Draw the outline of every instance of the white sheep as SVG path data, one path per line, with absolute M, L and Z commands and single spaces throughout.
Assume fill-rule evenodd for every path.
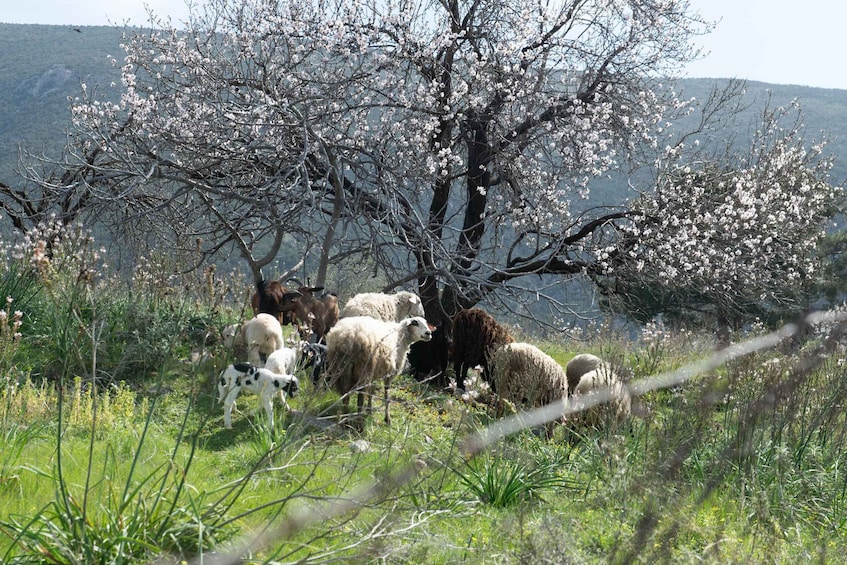
M 290 347 L 283 347 L 272 352 L 267 358 L 264 367 L 272 372 L 282 374 L 295 374 L 298 360 L 298 350 Z
M 372 293 L 361 293 L 354 296 L 346 303 L 340 314 L 340 318 L 345 318 L 357 316 L 366 316 L 383 321 L 398 322 L 409 317 L 424 317 L 424 310 L 422 302 L 419 296 L 411 292 L 401 291 L 394 294 Z
M 292 347 L 283 347 L 272 352 L 268 357 L 265 363 L 264 367 L 272 372 L 280 374 L 294 374 L 301 365 L 311 356 L 312 346 L 309 342 L 299 341 Z
M 618 424 L 630 416 L 632 403 L 628 388 L 624 382 L 609 363 L 601 362 L 595 369 L 583 374 L 568 400 L 568 405 L 579 409 L 582 402 L 592 395 L 604 392 L 611 396 L 611 400 L 578 412 L 568 417 L 569 420 L 590 427 L 596 428 L 608 423 Z
M 231 350 L 238 345 L 244 347 L 246 345 L 240 341 L 244 338 L 241 332 L 241 324 L 230 324 L 223 328 L 221 332 L 222 343 L 226 349 Z
M 342 397 L 342 402 L 346 413 L 349 403 L 349 395 L 358 390 L 357 404 L 359 413 L 362 412 L 364 393 L 368 394 L 368 413 L 372 408 L 372 398 L 375 380 L 382 379 L 384 383 L 385 423 L 390 424 L 388 392 L 391 380 L 402 371 L 411 344 L 420 341 L 430 341 L 433 329 L 423 317 L 411 317 L 398 322 L 388 322 L 365 316 L 355 316 L 341 319 L 327 334 L 327 372 L 329 381 Z
M 586 353 L 582 353 L 575 356 L 567 362 L 565 369 L 567 377 L 568 389 L 568 393 L 571 394 L 579 383 L 582 376 L 591 371 L 595 370 L 602 362 L 600 358 L 594 355 Z
M 262 367 L 268 357 L 272 352 L 285 347 L 285 343 L 280 322 L 275 316 L 264 313 L 260 313 L 250 320 L 244 323 L 241 330 L 242 340 L 246 346 L 248 361 L 254 365 Z
M 274 396 L 278 396 L 286 410 L 291 410 L 286 400 L 286 394 L 292 397 L 296 395 L 299 390 L 299 381 L 295 376 L 288 374 L 278 374 L 248 363 L 235 363 L 228 366 L 220 375 L 218 381 L 218 393 L 217 402 L 224 402 L 224 424 L 226 429 L 231 429 L 231 414 L 236 398 L 242 391 L 247 390 L 258 395 L 268 417 L 269 427 L 273 428 L 273 407 L 272 403 Z
M 554 359 L 532 344 L 519 342 L 515 342 L 500 346 L 491 356 L 492 376 L 497 392 L 501 399 L 513 403 L 516 407 L 537 408 L 556 402 L 563 402 L 567 395 L 568 389 L 566 372 Z M 552 422 L 547 428 L 548 435 L 552 434 Z

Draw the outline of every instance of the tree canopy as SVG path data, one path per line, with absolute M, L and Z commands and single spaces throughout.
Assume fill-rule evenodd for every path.
M 328 264 L 344 262 L 378 268 L 392 288 L 414 282 L 434 320 L 489 298 L 532 299 L 537 280 L 585 275 L 601 281 L 615 269 L 632 274 L 631 254 L 646 265 L 681 240 L 692 211 L 684 205 L 699 176 L 712 175 L 708 190 L 724 191 L 738 179 L 711 168 L 661 168 L 654 199 L 589 209 L 585 202 L 594 181 L 631 164 L 663 156 L 668 120 L 689 108 L 674 92 L 671 79 L 697 54 L 691 40 L 711 29 L 683 0 L 583 0 L 543 3 L 520 0 L 416 0 L 296 1 L 210 0 L 183 31 L 157 21 L 153 31 L 134 30 L 126 35 L 122 98 L 105 101 L 85 90 L 73 109 L 73 129 L 64 168 L 76 174 L 42 189 L 79 195 L 82 209 L 153 243 L 200 248 L 204 257 L 237 248 L 255 275 L 275 257 L 286 237 L 293 237 L 306 252 L 317 254 L 315 284 L 324 285 Z M 769 237 L 757 227 L 769 214 L 752 217 L 748 230 L 723 233 L 722 237 Z M 741 182 L 770 183 L 763 166 Z M 787 184 L 816 189 L 819 170 L 811 169 L 811 179 Z M 788 169 L 807 165 L 785 154 Z M 750 269 L 773 268 L 774 262 L 749 263 Z M 791 205 L 786 199 L 773 199 L 772 206 Z M 719 195 L 702 193 L 712 203 Z M 814 211 L 807 223 L 821 220 Z M 735 242 L 733 252 L 749 243 Z
M 824 142 L 804 146 L 801 110 L 797 104 L 788 108 L 766 108 L 745 152 L 728 152 L 720 156 L 687 155 L 684 159 L 682 145 L 667 149 L 665 162 L 659 167 L 656 187 L 631 206 L 633 222 L 622 228 L 631 244 L 622 255 L 620 245 L 609 251 L 619 254 L 603 262 L 613 274 L 609 295 L 635 316 L 646 320 L 662 313 L 684 318 L 695 312 L 723 327 L 737 327 L 755 317 L 765 320 L 792 312 L 796 314 L 809 306 L 810 292 L 820 281 L 821 259 L 817 247 L 826 234 L 826 220 L 834 216 L 844 193 L 827 180 L 833 158 L 823 156 Z

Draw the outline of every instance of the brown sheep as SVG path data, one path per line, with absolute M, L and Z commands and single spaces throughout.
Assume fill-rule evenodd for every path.
M 506 328 L 502 326 L 489 314 L 478 308 L 473 308 L 460 311 L 454 316 L 452 333 L 453 341 L 452 352 L 457 388 L 464 390 L 465 379 L 469 368 L 479 365 L 483 367 L 482 378 L 495 390 L 489 364 L 490 356 L 498 347 L 515 341 Z

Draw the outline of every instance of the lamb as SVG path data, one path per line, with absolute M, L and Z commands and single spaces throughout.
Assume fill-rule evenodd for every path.
M 290 410 L 286 400 L 286 394 L 292 397 L 296 396 L 299 390 L 299 381 L 295 376 L 288 374 L 276 374 L 264 368 L 257 367 L 249 363 L 236 363 L 228 366 L 221 374 L 218 380 L 218 393 L 217 402 L 224 402 L 224 424 L 227 429 L 232 429 L 231 414 L 236 398 L 243 390 L 247 390 L 258 395 L 268 417 L 269 428 L 273 428 L 274 420 L 272 398 L 278 395 L 286 410 Z
M 300 349 L 296 348 L 283 347 L 272 352 L 268 357 L 263 367 L 274 373 L 281 374 L 294 374 L 301 356 Z
M 354 296 L 346 303 L 340 314 L 341 318 L 357 316 L 366 316 L 383 321 L 397 322 L 410 317 L 425 317 L 423 305 L 419 296 L 411 292 L 401 291 L 394 294 L 372 293 L 361 293 Z
M 594 355 L 586 353 L 582 353 L 575 356 L 566 364 L 565 371 L 567 375 L 568 389 L 568 394 L 572 394 L 580 381 L 581 377 L 587 373 L 598 368 L 602 362 L 600 358 Z
M 452 353 L 457 389 L 464 390 L 465 380 L 469 368 L 479 365 L 483 366 L 482 379 L 491 385 L 496 393 L 496 385 L 491 379 L 489 368 L 489 357 L 498 347 L 515 341 L 506 328 L 502 326 L 489 314 L 478 308 L 473 308 L 460 311 L 454 316 L 452 326 L 453 340 Z
M 312 383 L 317 384 L 321 381 L 321 377 L 323 373 L 327 357 L 327 345 L 319 343 L 302 342 L 306 356 L 306 361 L 303 366 L 303 369 L 312 369 L 311 375 Z
M 294 374 L 300 369 L 307 369 L 312 368 L 312 382 L 317 383 L 323 369 L 326 356 L 326 345 L 301 341 L 293 348 L 285 347 L 272 352 L 268 357 L 264 367 L 272 372 L 280 374 Z
M 430 341 L 433 330 L 423 317 L 411 317 L 398 322 L 377 320 L 367 316 L 355 316 L 341 319 L 327 334 L 327 371 L 331 384 L 342 397 L 342 402 L 346 413 L 349 403 L 349 395 L 358 390 L 357 407 L 361 415 L 365 393 L 368 393 L 368 412 L 372 411 L 372 397 L 375 381 L 382 378 L 384 385 L 385 423 L 390 424 L 388 391 L 392 378 L 402 371 L 411 344 L 420 341 Z
M 265 313 L 260 313 L 243 325 L 241 331 L 243 341 L 246 345 L 248 362 L 261 367 L 272 352 L 285 346 L 281 325 L 278 319 L 272 315 Z
M 245 344 L 241 341 L 243 337 L 241 333 L 241 324 L 230 324 L 223 328 L 221 332 L 222 343 L 227 350 L 231 350 L 236 347 L 245 347 Z
M 602 361 L 597 367 L 582 376 L 568 399 L 568 403 L 578 408 L 583 399 L 601 392 L 608 392 L 611 396 L 611 401 L 592 407 L 568 417 L 571 421 L 590 427 L 597 428 L 606 423 L 618 424 L 631 415 L 631 397 L 625 383 L 615 371 L 611 364 Z
M 492 379 L 495 384 L 500 398 L 524 409 L 538 408 L 556 402 L 563 402 L 567 397 L 568 390 L 567 375 L 560 365 L 551 357 L 532 344 L 519 342 L 513 342 L 500 347 L 491 356 Z M 548 437 L 552 435 L 552 422 L 546 428 Z

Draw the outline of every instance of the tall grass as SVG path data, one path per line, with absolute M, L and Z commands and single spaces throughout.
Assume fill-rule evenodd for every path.
M 544 347 L 562 363 L 579 351 L 599 354 L 625 369 L 630 385 L 640 393 L 634 417 L 624 425 L 541 439 L 519 425 L 506 430 L 489 403 L 460 398 L 399 377 L 392 388 L 392 427 L 367 418 L 360 433 L 335 425 L 338 395 L 312 387 L 306 378 L 301 396 L 291 401 L 296 412 L 278 415 L 274 429 L 268 429 L 253 397 L 240 398 L 232 430 L 222 429 L 222 408 L 214 403 L 214 380 L 230 356 L 215 345 L 214 330 L 226 321 L 228 285 L 209 270 L 197 278 L 179 278 L 167 260 L 152 260 L 128 282 L 114 280 L 84 235 L 61 236 L 53 229 L 49 254 L 36 237 L 0 270 L 20 276 L 0 331 L 0 553 L 10 563 L 96 563 L 170 561 L 216 562 L 533 562 L 782 562 L 842 560 L 836 549 L 847 544 L 847 441 L 844 327 L 836 322 L 802 342 L 775 337 L 762 346 L 763 328 L 736 339 L 758 344 L 722 357 L 706 335 L 649 325 L 635 338 L 604 324 L 578 341 L 561 340 Z

